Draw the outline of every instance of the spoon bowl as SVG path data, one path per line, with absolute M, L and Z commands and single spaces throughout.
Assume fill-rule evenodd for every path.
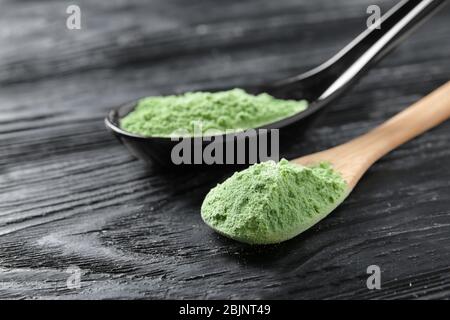
M 260 139 L 261 135 L 267 135 L 267 139 L 268 143 L 266 147 L 270 150 L 273 146 L 269 143 L 271 136 L 271 129 L 277 129 L 279 136 L 278 142 L 282 154 L 285 147 L 289 145 L 287 137 L 300 135 L 309 128 L 322 113 L 324 104 L 315 102 L 309 105 L 306 110 L 297 114 L 255 129 L 250 132 L 249 130 L 241 132 L 224 134 L 207 137 L 187 137 L 182 139 L 188 141 L 194 151 L 195 147 L 202 152 L 211 143 L 220 139 L 223 143 L 232 143 L 234 150 L 234 157 L 227 164 L 242 166 L 246 166 L 253 163 L 268 160 L 260 157 L 259 152 L 260 145 L 257 146 L 256 155 L 253 159 L 249 156 L 250 146 L 250 139 Z M 183 168 L 187 166 L 194 167 L 196 166 L 204 168 L 204 163 L 195 163 L 194 155 L 192 154 L 190 163 L 184 163 L 177 165 L 173 164 L 172 151 L 179 142 L 179 139 L 173 139 L 169 137 L 148 137 L 125 131 L 120 126 L 120 120 L 132 111 L 137 106 L 137 101 L 133 101 L 112 110 L 105 119 L 105 126 L 125 145 L 132 155 L 149 163 L 155 164 L 163 168 L 173 169 L 178 167 Z M 265 85 L 240 88 L 251 94 L 267 93 L 278 98 L 289 99 L 293 99 L 293 96 L 279 92 Z M 245 159 L 238 159 L 237 155 L 238 151 L 237 146 L 241 143 L 245 144 L 246 155 Z M 226 91 L 234 88 L 210 88 L 201 90 L 208 92 Z M 213 167 L 224 163 L 213 163 Z

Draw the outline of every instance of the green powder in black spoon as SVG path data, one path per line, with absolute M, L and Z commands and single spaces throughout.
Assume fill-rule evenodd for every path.
M 195 136 L 199 131 L 196 127 L 200 127 L 200 135 L 210 130 L 223 133 L 228 130 L 240 131 L 252 128 L 256 128 L 291 116 L 307 109 L 308 103 L 304 100 L 287 100 L 277 99 L 265 93 L 257 95 L 252 95 L 239 88 L 232 90 L 212 93 L 208 92 L 190 92 L 180 95 L 148 97 L 140 100 L 135 109 L 120 121 L 121 128 L 132 133 L 150 137 Z

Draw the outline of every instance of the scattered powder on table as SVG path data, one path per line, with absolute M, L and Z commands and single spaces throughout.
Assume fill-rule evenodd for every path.
M 202 205 L 201 214 L 205 223 L 221 234 L 236 240 L 251 244 L 266 244 L 277 243 L 290 239 L 309 228 L 330 213 L 345 197 L 349 192 L 347 184 L 340 175 L 328 163 L 322 163 L 312 167 L 306 167 L 290 163 L 284 159 L 278 163 L 271 161 L 253 165 L 245 170 L 236 173 L 224 182 L 218 185 L 209 192 Z
M 205 135 L 206 131 L 215 130 L 216 134 L 231 130 L 240 131 L 252 128 L 256 128 L 288 117 L 305 110 L 309 104 L 304 100 L 287 100 L 277 99 L 265 93 L 257 95 L 252 95 L 239 88 L 233 90 L 210 93 L 211 92 L 190 92 L 180 95 L 147 97 L 140 100 L 134 110 L 120 121 L 121 128 L 129 132 L 145 136 L 161 137 Z M 196 130 L 195 126 L 201 128 Z

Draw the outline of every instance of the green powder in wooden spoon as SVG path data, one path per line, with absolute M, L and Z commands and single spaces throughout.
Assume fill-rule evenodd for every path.
M 305 110 L 308 104 L 305 100 L 298 101 L 277 99 L 265 93 L 254 96 L 241 89 L 232 90 L 212 93 L 208 92 L 190 92 L 180 95 L 148 97 L 140 100 L 135 109 L 120 121 L 121 128 L 129 132 L 145 136 L 162 137 L 169 137 L 174 134 L 178 136 L 194 136 L 199 130 L 201 135 L 210 130 L 215 130 L 216 133 L 231 130 L 239 131 L 251 128 L 256 128 L 288 117 Z M 184 134 L 176 134 L 178 132 L 184 132 Z M 200 129 L 196 130 L 195 125 Z
M 324 163 L 311 167 L 305 167 L 289 163 L 284 159 L 278 163 L 271 161 L 256 164 L 243 171 L 236 173 L 231 177 L 211 190 L 206 197 L 202 205 L 201 214 L 204 221 L 216 231 L 226 236 L 239 241 L 251 244 L 266 244 L 277 243 L 290 239 L 309 228 L 330 213 L 345 197 L 349 192 L 347 184 L 339 174 L 331 168 L 329 164 Z

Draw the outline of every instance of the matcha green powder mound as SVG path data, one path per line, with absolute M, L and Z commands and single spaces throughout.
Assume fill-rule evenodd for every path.
M 228 130 L 240 131 L 251 128 L 256 128 L 293 115 L 306 109 L 308 105 L 306 101 L 285 100 L 277 99 L 265 93 L 254 96 L 241 89 L 232 90 L 212 93 L 208 92 L 190 92 L 180 95 L 147 97 L 140 100 L 135 109 L 120 121 L 121 128 L 129 132 L 145 136 L 163 137 L 178 136 L 190 136 L 202 135 L 213 129 L 217 133 L 222 133 Z
M 202 205 L 201 214 L 204 221 L 216 231 L 226 236 L 242 242 L 253 244 L 268 244 L 282 242 L 295 236 L 309 228 L 327 215 L 345 198 L 349 191 L 346 183 L 340 175 L 328 164 L 324 163 L 311 167 L 306 167 L 289 163 L 284 159 L 278 163 L 271 161 L 256 164 L 243 171 L 236 173 L 224 182 L 218 185 L 209 192 Z

